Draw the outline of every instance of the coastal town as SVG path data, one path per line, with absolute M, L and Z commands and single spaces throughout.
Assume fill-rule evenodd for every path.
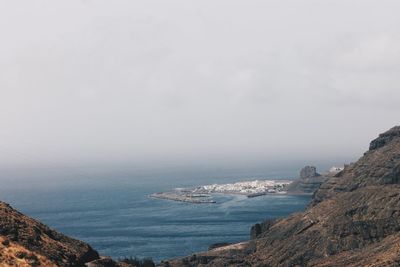
M 285 187 L 292 182 L 291 181 L 285 180 L 254 180 L 252 181 L 245 181 L 233 183 L 223 184 L 216 184 L 201 186 L 196 188 L 193 192 L 204 193 L 211 193 L 234 194 L 240 194 L 248 196 L 259 194 L 286 194 Z
M 214 194 L 235 194 L 244 195 L 250 198 L 268 194 L 286 194 L 285 188 L 293 181 L 285 180 L 252 180 L 250 181 L 243 181 L 234 183 L 205 185 L 192 188 L 178 188 L 171 191 L 151 194 L 150 197 L 155 198 L 177 201 L 195 203 L 216 203 L 212 196 Z

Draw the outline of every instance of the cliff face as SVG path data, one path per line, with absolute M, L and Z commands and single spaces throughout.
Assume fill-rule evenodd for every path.
M 258 234 L 254 240 L 244 243 L 239 246 L 230 246 L 198 255 L 196 257 L 173 260 L 167 264 L 174 266 L 218 266 L 400 266 L 400 127 L 395 127 L 371 142 L 370 149 L 355 163 L 347 167 L 335 176 L 327 179 L 316 192 L 310 205 L 305 212 L 293 214 L 287 218 L 266 224 L 258 229 Z
M 0 265 L 9 266 L 82 266 L 86 263 L 99 258 L 98 253 L 85 243 L 68 237 L 53 230 L 41 223 L 17 211 L 4 202 L 0 202 Z

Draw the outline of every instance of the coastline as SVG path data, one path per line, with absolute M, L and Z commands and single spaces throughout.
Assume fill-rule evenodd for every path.
M 173 201 L 184 202 L 192 203 L 197 204 L 212 204 L 216 203 L 216 201 L 211 199 L 209 199 L 209 197 L 198 196 L 194 196 L 180 195 L 169 192 L 160 192 L 162 193 L 158 193 L 150 194 L 149 197 L 152 198 L 167 200 Z
M 213 199 L 213 195 L 217 194 L 228 195 L 240 195 L 245 196 L 248 198 L 253 198 L 265 195 L 287 195 L 286 187 L 293 182 L 289 180 L 260 180 L 256 180 L 235 182 L 236 183 L 206 185 L 190 188 L 176 188 L 170 191 L 153 193 L 148 196 L 151 198 L 163 199 L 167 200 L 200 204 L 212 204 L 217 202 Z

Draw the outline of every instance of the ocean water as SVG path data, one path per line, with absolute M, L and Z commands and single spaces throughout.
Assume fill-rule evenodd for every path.
M 303 210 L 310 200 L 309 197 L 301 196 L 271 195 L 252 198 L 237 195 L 233 196 L 223 195 L 216 196 L 217 204 L 195 204 L 148 198 L 149 194 L 178 187 L 190 186 L 217 182 L 222 183 L 246 180 L 245 178 L 226 176 L 222 178 L 211 178 L 203 177 L 199 174 L 183 179 L 163 178 L 162 175 L 144 179 L 135 178 L 113 179 L 102 179 L 95 181 L 69 180 L 68 185 L 62 184 L 55 186 L 34 186 L 0 188 L 0 199 L 9 203 L 14 207 L 65 234 L 87 242 L 103 255 L 108 255 L 117 258 L 133 256 L 142 257 L 151 257 L 156 261 L 190 254 L 196 252 L 207 250 L 209 245 L 219 242 L 237 242 L 249 239 L 250 226 L 267 218 L 282 217 L 294 212 Z M 276 177 L 257 177 L 267 179 Z

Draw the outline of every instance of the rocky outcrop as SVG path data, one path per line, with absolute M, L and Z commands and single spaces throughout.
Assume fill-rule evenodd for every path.
M 286 191 L 290 194 L 303 195 L 313 195 L 314 193 L 327 178 L 326 176 L 323 176 L 318 173 L 317 172 L 316 167 L 312 166 L 305 166 L 305 167 L 301 169 L 300 174 L 298 179 L 293 181 L 293 182 L 286 187 Z
M 317 177 L 321 175 L 316 171 L 316 167 L 312 166 L 305 166 L 305 167 L 301 169 L 300 174 L 300 179 L 304 179 Z
M 370 149 L 362 158 L 355 163 L 348 166 L 341 172 L 323 182 L 315 194 L 311 204 L 304 212 L 293 214 L 286 218 L 276 221 L 262 231 L 260 227 L 252 230 L 256 232 L 255 239 L 238 246 L 231 245 L 222 250 L 214 250 L 196 256 L 208 259 L 201 264 L 196 261 L 191 261 L 190 257 L 169 262 L 169 266 L 345 266 L 400 266 L 400 260 L 400 162 L 400 142 L 399 127 L 395 127 L 371 142 Z
M 258 223 L 252 226 L 250 230 L 250 237 L 251 239 L 255 239 L 259 237 L 264 233 L 270 229 L 276 222 L 277 221 L 273 219 L 269 219 L 262 222 L 263 223 Z
M 386 145 L 392 141 L 392 140 L 400 137 L 400 126 L 395 126 L 397 127 L 394 127 L 388 131 L 379 135 L 380 136 L 372 141 L 371 141 L 369 149 L 370 151 L 378 149 Z

